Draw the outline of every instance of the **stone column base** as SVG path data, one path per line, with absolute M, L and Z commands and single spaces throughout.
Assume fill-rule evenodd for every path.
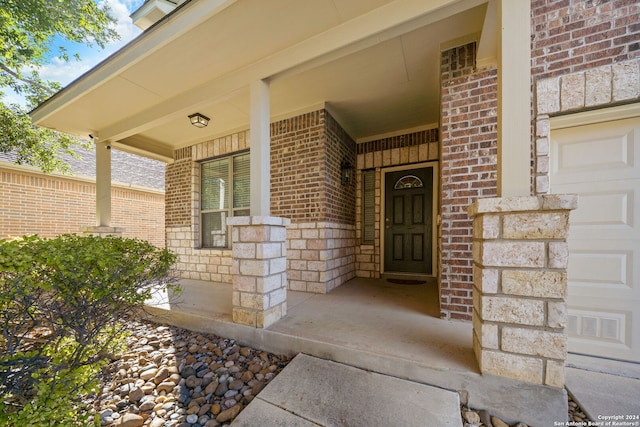
M 474 265 L 473 312 L 473 347 L 481 372 L 512 378 L 527 382 L 562 388 L 565 381 L 564 366 L 567 355 L 566 312 L 568 246 L 569 212 L 577 207 L 577 195 L 543 195 L 539 196 L 487 199 L 480 199 L 470 206 L 469 214 L 473 219 L 473 261 Z
M 87 226 L 81 228 L 81 232 L 84 234 L 98 236 L 103 237 L 112 236 L 119 237 L 125 232 L 125 228 L 121 227 L 101 226 Z
M 285 218 L 253 216 L 227 218 L 227 224 L 233 226 L 232 233 L 232 248 L 233 258 L 232 262 L 233 302 L 232 320 L 237 323 L 258 328 L 266 328 L 286 316 L 287 283 L 286 266 L 286 226 L 290 224 L 290 220 Z

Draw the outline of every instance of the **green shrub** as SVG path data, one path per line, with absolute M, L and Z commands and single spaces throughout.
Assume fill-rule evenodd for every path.
M 170 252 L 140 240 L 109 237 L 64 235 L 51 239 L 44 239 L 34 236 L 0 243 L 0 425 L 88 425 L 87 414 L 82 409 L 81 397 L 97 387 L 97 374 L 123 342 L 122 322 L 129 316 L 138 312 L 153 293 L 175 286 L 175 277 L 171 274 L 176 257 Z

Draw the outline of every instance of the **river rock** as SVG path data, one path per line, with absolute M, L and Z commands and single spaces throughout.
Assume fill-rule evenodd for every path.
M 155 384 L 159 384 L 169 377 L 171 373 L 170 373 L 169 369 L 165 366 L 166 367 L 161 367 L 157 372 L 153 378 L 153 381 Z
M 130 402 L 133 403 L 137 403 L 144 397 L 145 393 L 140 387 L 136 387 L 130 391 L 128 397 Z
M 466 411 L 463 413 L 463 417 L 467 423 L 471 424 L 478 425 L 481 423 L 479 414 L 474 411 L 469 410 L 471 411 Z
M 156 388 L 157 391 L 159 392 L 166 391 L 164 392 L 169 392 L 173 390 L 175 388 L 176 384 L 170 381 L 166 382 L 163 382 L 159 384 Z
M 153 378 L 157 374 L 158 370 L 157 368 L 150 368 L 141 372 L 139 377 L 145 381 Z
M 253 399 L 253 392 L 265 387 L 267 374 L 276 375 L 286 364 L 287 360 L 249 347 L 241 347 L 234 340 L 199 334 L 173 327 L 160 326 L 134 321 L 125 322 L 132 335 L 127 342 L 128 350 L 104 369 L 105 381 L 100 387 L 101 392 L 96 398 L 95 409 L 100 415 L 100 422 L 104 427 L 126 426 L 164 427 L 197 426 L 217 427 L 230 421 Z
M 491 419 L 491 421 L 494 427 L 510 427 L 510 426 L 499 418 L 492 416 Z
M 123 427 L 141 427 L 144 422 L 144 417 L 135 414 L 127 413 L 114 422 L 114 426 Z
M 216 418 L 216 419 L 219 423 L 223 423 L 235 419 L 242 409 L 242 405 L 238 403 L 238 405 L 233 406 L 230 408 L 221 412 Z

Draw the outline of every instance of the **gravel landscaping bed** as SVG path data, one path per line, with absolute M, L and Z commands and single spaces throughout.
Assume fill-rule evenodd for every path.
M 95 401 L 94 408 L 100 415 L 102 425 L 133 427 L 145 426 L 156 427 L 205 427 L 227 426 L 267 383 L 289 363 L 287 358 L 238 345 L 234 340 L 193 332 L 170 326 L 135 321 L 128 324 L 132 334 L 127 343 L 127 352 L 110 364 L 104 374 L 102 391 Z
M 228 426 L 233 420 L 251 401 L 290 361 L 287 357 L 276 355 L 240 345 L 234 340 L 144 321 L 133 321 L 128 323 L 131 334 L 127 343 L 128 350 L 106 368 L 104 373 L 102 393 L 94 400 L 94 410 L 99 413 L 102 426 L 141 427 L 209 427 Z M 489 411 L 472 409 L 462 406 L 461 414 L 464 427 L 504 427 L 509 425 L 499 418 L 490 415 Z M 577 421 L 588 420 L 576 403 L 569 397 L 569 420 Z M 527 427 L 525 423 L 512 424 L 518 427 Z
M 524 423 L 509 424 L 497 417 L 490 415 L 489 411 L 485 410 L 478 410 L 470 409 L 463 405 L 461 408 L 461 413 L 464 427 L 530 427 Z M 593 421 L 588 418 L 576 402 L 569 395 L 568 400 L 568 416 L 567 421 L 573 421 L 577 423 Z

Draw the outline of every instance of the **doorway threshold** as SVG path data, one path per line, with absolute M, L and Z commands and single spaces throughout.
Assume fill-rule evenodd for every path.
M 436 284 L 437 280 L 436 276 L 411 273 L 393 272 L 385 273 L 381 274 L 381 279 L 387 281 L 391 280 L 406 281 L 419 281 L 427 283 L 431 283 Z

